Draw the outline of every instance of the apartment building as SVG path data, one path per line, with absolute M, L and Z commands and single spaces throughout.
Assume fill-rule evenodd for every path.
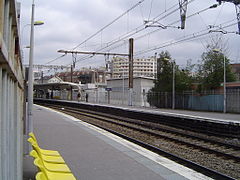
M 0 180 L 22 180 L 23 176 L 22 170 L 23 148 L 23 137 L 24 115 L 24 80 L 23 69 L 21 60 L 19 40 L 19 28 L 20 6 L 15 0 L 0 0 L 0 161 Z
M 148 58 L 137 58 L 133 60 L 133 76 L 136 77 L 150 77 L 155 78 L 157 73 L 157 62 L 155 57 L 152 57 Z M 129 62 L 128 58 L 118 57 L 113 57 L 111 62 L 108 63 L 110 63 L 109 67 L 111 70 L 112 74 L 112 78 L 115 78 L 128 77 Z

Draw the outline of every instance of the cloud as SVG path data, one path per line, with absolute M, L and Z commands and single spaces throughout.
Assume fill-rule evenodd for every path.
M 64 0 L 52 1 L 42 0 L 36 2 L 35 20 L 44 20 L 45 24 L 43 26 L 35 27 L 35 50 L 34 55 L 36 64 L 44 64 L 60 55 L 56 50 L 63 49 L 71 49 L 82 42 L 124 12 L 140 0 L 125 1 L 121 0 Z M 164 17 L 158 22 L 165 25 L 175 22 L 174 26 L 179 26 L 181 23 L 176 21 L 180 19 L 180 14 L 179 10 L 165 17 L 165 12 L 170 12 L 178 7 L 178 1 L 146 1 L 140 5 L 99 34 L 77 49 L 82 50 L 94 51 L 103 47 L 103 44 L 117 38 L 121 35 L 125 34 L 130 30 L 134 31 L 140 26 L 144 27 L 143 20 L 151 20 L 158 15 L 162 14 L 158 17 Z M 187 19 L 186 24 L 186 30 L 181 30 L 169 27 L 163 30 L 155 27 L 147 28 L 140 32 L 131 36 L 135 39 L 134 52 L 142 50 L 155 46 L 160 46 L 163 42 L 174 41 L 185 36 L 189 35 L 208 28 L 209 25 L 218 25 L 230 20 L 236 19 L 235 6 L 231 3 L 225 3 L 215 9 L 211 9 Z M 191 58 L 195 60 L 199 59 L 204 49 L 203 43 L 208 36 L 199 39 L 160 49 L 156 51 L 169 50 L 172 55 L 179 64 L 184 64 L 187 58 Z M 229 40 L 230 54 L 230 58 L 236 59 L 239 55 L 239 40 L 240 36 L 232 34 L 227 34 L 226 36 Z M 191 15 L 202 9 L 206 8 L 217 2 L 213 1 L 204 1 L 196 0 L 189 4 L 187 14 Z M 30 22 L 31 10 L 31 1 L 19 0 L 22 4 L 21 15 L 21 21 L 22 27 Z M 90 60 L 80 61 L 79 66 L 91 66 L 104 64 L 104 57 L 95 57 Z M 23 45 L 28 45 L 30 27 L 25 27 L 22 32 Z M 60 64 L 67 64 L 72 62 L 70 55 L 53 63 Z M 124 52 L 128 51 L 128 45 L 127 44 L 113 50 L 117 52 Z M 237 31 L 237 24 L 225 29 L 228 31 Z M 142 35 L 155 30 L 157 32 L 138 39 Z M 154 55 L 155 51 L 141 55 L 146 57 Z M 99 44 L 99 46 L 89 46 L 94 44 Z M 168 11 L 167 11 L 170 7 L 174 7 Z

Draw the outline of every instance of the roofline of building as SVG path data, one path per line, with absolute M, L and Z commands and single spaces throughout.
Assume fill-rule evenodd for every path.
M 153 80 L 156 78 L 150 77 L 144 77 L 138 76 L 140 77 L 133 77 L 133 79 L 144 79 Z M 118 78 L 107 79 L 107 81 L 116 80 L 130 79 L 128 77 L 120 78 L 122 77 Z
M 81 85 L 79 84 L 74 83 L 70 82 L 59 82 L 57 83 L 48 83 L 38 84 L 34 84 L 34 86 L 41 86 L 39 87 L 43 86 L 47 87 L 47 86 L 51 87 L 52 86 L 67 85 L 74 87 L 78 87 L 76 88 L 80 90 L 81 89 Z

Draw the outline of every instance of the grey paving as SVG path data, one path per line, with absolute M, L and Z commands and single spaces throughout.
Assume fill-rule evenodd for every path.
M 72 121 L 53 112 L 35 106 L 33 115 L 34 123 L 34 131 L 42 148 L 58 150 L 61 154 L 78 180 L 145 180 L 149 179 L 150 180 L 177 179 L 184 180 L 185 178 L 139 154 L 95 131 L 88 128 L 77 122 Z

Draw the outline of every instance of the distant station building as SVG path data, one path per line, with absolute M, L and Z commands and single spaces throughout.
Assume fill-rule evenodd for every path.
M 41 98 L 48 98 L 74 100 L 80 99 L 80 100 L 84 101 L 87 93 L 89 97 L 89 101 L 94 102 L 104 102 L 105 98 L 106 79 L 109 79 L 111 75 L 102 68 L 98 69 L 84 68 L 78 71 L 70 72 L 61 72 L 51 76 L 44 76 L 40 79 L 36 79 L 35 85 L 34 87 L 36 91 L 36 97 Z M 79 93 L 81 98 L 77 98 Z M 71 93 L 71 88 L 72 90 L 72 96 Z
M 107 80 L 107 88 L 109 99 L 110 102 L 107 102 L 111 104 L 128 105 L 129 96 L 128 91 L 128 78 L 114 78 L 116 79 L 111 79 Z M 149 90 L 153 87 L 154 87 L 154 78 L 148 77 L 134 77 L 133 80 L 133 106 L 141 106 L 148 107 L 150 106 L 148 102 L 147 101 L 147 94 Z

